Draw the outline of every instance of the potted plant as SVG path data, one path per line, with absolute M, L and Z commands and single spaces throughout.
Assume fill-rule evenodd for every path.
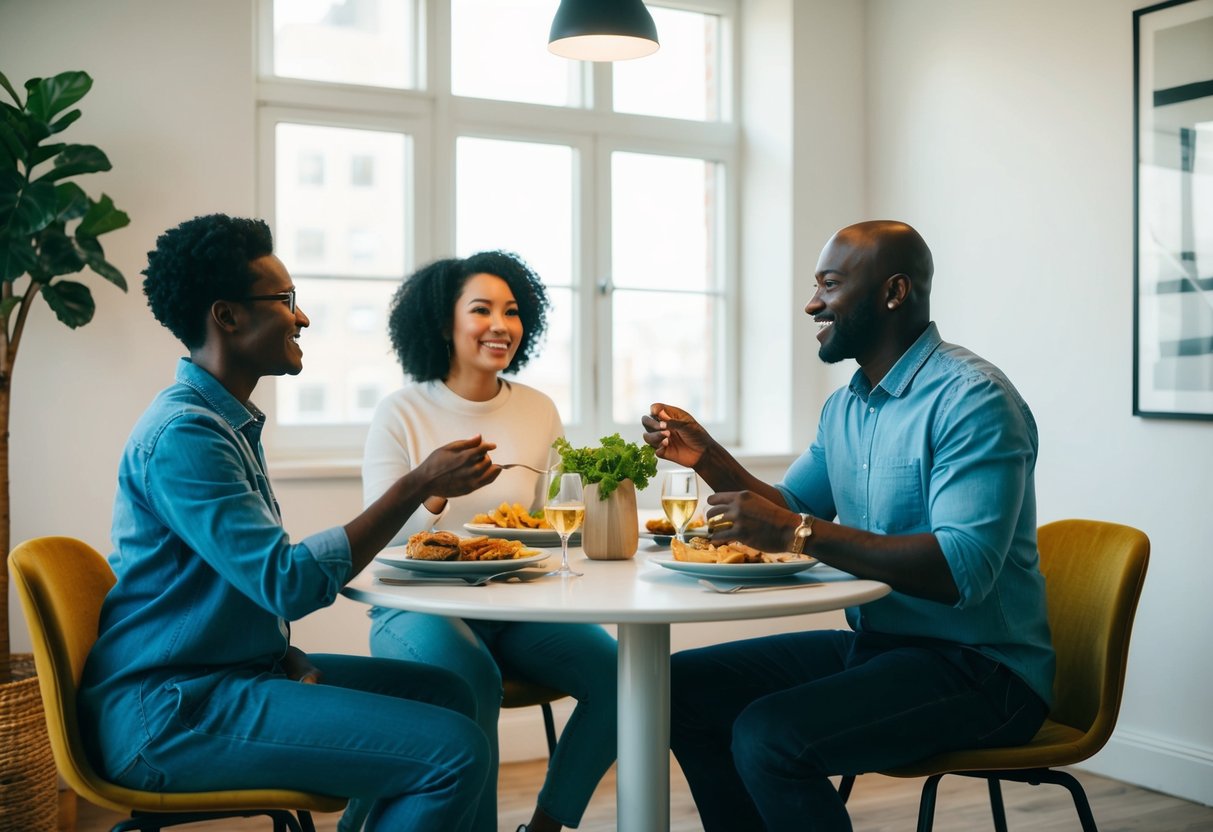
M 653 448 L 626 441 L 617 433 L 601 439 L 599 447 L 574 448 L 565 438 L 558 438 L 552 445 L 560 453 L 562 470 L 567 473 L 579 473 L 583 479 L 586 510 L 582 534 L 582 548 L 588 558 L 601 560 L 630 558 L 636 553 L 638 542 L 638 517 L 636 503 L 636 488 L 644 489 L 657 470 L 657 459 Z
M 26 81 L 24 100 L 1 72 L 0 83 L 14 104 L 0 100 L 0 554 L 4 563 L 0 571 L 0 750 L 0 803 L 11 828 L 47 828 L 42 814 L 50 804 L 50 829 L 55 827 L 57 779 L 50 753 L 31 656 L 12 656 L 9 625 L 7 554 L 10 550 L 10 501 L 8 467 L 10 399 L 14 363 L 32 304 L 41 295 L 61 322 L 74 329 L 90 322 L 96 307 L 88 286 L 62 277 L 89 269 L 125 291 L 125 277 L 106 260 L 98 236 L 128 225 L 129 217 L 117 208 L 106 194 L 96 201 L 70 178 L 112 168 L 107 156 L 95 146 L 50 140 L 80 118 L 81 111 L 72 107 L 91 89 L 92 79 L 84 72 L 74 71 Z

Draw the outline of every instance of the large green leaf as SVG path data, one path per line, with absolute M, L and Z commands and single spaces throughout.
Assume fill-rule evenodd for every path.
M 54 157 L 69 146 L 64 143 L 52 143 L 38 146 L 29 157 L 29 165 L 31 168 Z
M 20 97 L 5 75 L 0 71 L 0 86 L 7 90 L 14 102 L 18 107 L 22 106 Z
M 110 197 L 103 193 L 100 200 L 92 204 L 82 220 L 76 231 L 77 236 L 97 237 L 102 234 L 124 227 L 130 223 L 129 216 L 123 211 L 116 209 Z
M 89 266 L 92 270 L 123 290 L 127 292 L 127 283 L 121 272 L 104 258 L 104 253 L 100 243 L 95 237 L 83 236 L 78 235 L 75 242 L 83 254 Z
M 27 116 L 19 110 L 0 102 L 0 146 L 7 159 L 3 167 L 8 168 L 17 167 L 12 160 L 25 160 L 29 154 L 29 148 L 38 144 L 31 139 Z
M 76 109 L 69 112 L 59 119 L 49 125 L 49 132 L 53 134 L 61 132 L 77 120 L 82 114 L 82 110 Z
M 55 186 L 59 209 L 57 219 L 63 223 L 83 216 L 89 209 L 91 201 L 87 195 L 79 185 L 73 182 L 64 182 Z
M 111 170 L 112 166 L 105 154 L 97 147 L 90 145 L 67 145 L 59 154 L 52 169 L 35 180 L 39 182 L 52 182 L 73 175 Z
M 43 286 L 42 294 L 60 321 L 72 328 L 77 328 L 86 324 L 92 319 L 95 311 L 95 303 L 87 286 L 73 281 L 60 280 Z
M 19 239 L 12 239 L 0 237 L 0 280 L 12 282 L 35 267 L 37 263 L 36 253 L 33 247 L 32 240 L 28 237 L 23 237 Z
M 44 229 L 38 237 L 40 275 L 47 279 L 55 276 L 77 273 L 85 267 L 86 261 L 82 252 L 78 251 L 71 237 L 66 234 L 62 223 L 56 222 Z
M 51 78 L 39 79 L 32 88 L 27 84 L 29 95 L 25 108 L 43 122 L 49 123 L 55 115 L 70 107 L 80 100 L 90 89 L 93 83 L 91 78 L 87 73 L 80 71 L 71 71 L 61 73 Z
M 40 231 L 52 222 L 58 212 L 58 202 L 54 187 L 51 183 L 35 182 L 16 192 L 11 208 L 3 202 L 10 191 L 5 187 L 0 186 L 0 217 L 11 213 L 8 219 L 7 229 L 0 228 L 0 232 L 6 232 L 9 236 L 32 235 Z

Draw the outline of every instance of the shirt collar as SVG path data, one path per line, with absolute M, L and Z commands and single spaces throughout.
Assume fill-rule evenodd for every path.
M 938 348 L 942 341 L 936 324 L 932 321 L 919 337 L 902 355 L 877 386 L 886 391 L 891 396 L 900 398 L 932 353 Z M 850 385 L 851 391 L 866 400 L 871 391 L 870 385 L 861 367 L 853 376 Z
M 239 401 L 210 373 L 184 356 L 178 363 L 176 374 L 176 381 L 191 388 L 204 398 L 208 403 L 234 430 L 241 431 L 251 423 L 263 423 L 265 418 L 264 414 L 250 402 L 247 406 Z

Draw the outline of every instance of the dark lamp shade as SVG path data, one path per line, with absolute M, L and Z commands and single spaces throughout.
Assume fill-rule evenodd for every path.
M 659 48 L 656 26 L 642 0 L 561 0 L 550 30 L 549 51 L 560 56 L 577 60 L 600 61 L 626 60 L 650 55 Z

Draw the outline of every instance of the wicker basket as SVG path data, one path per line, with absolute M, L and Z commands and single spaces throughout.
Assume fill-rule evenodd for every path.
M 43 708 L 32 655 L 18 654 L 0 658 L 0 679 L 12 680 L 0 683 L 0 832 L 55 832 L 58 824 L 58 778 L 46 728 Z

